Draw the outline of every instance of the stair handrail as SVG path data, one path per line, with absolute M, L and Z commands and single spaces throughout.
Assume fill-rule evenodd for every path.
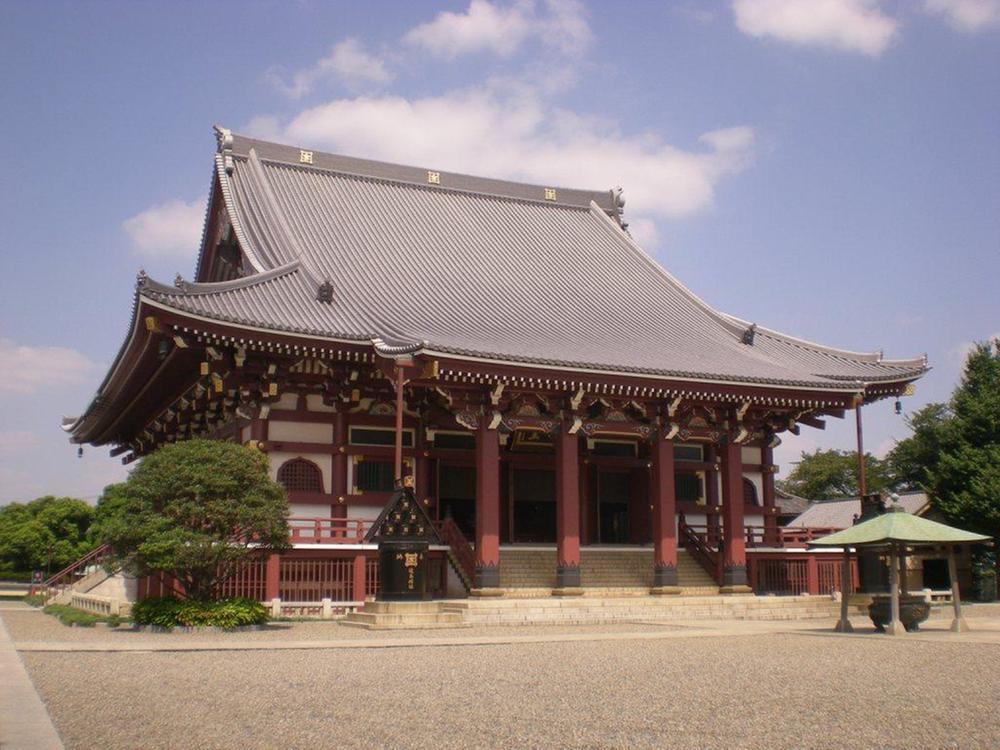
M 446 517 L 436 524 L 443 541 L 451 550 L 456 561 L 470 584 L 475 578 L 475 570 L 476 558 L 474 549 L 452 518 Z
M 712 577 L 721 586 L 721 563 L 722 557 L 717 550 L 713 549 L 702 536 L 695 531 L 686 521 L 684 514 L 680 513 L 678 517 L 678 530 L 681 544 Z
M 110 547 L 106 544 L 102 544 L 89 552 L 77 560 L 51 576 L 40 584 L 32 587 L 32 593 L 43 591 L 47 593 L 53 589 L 60 591 L 71 585 L 74 581 L 66 581 L 81 569 L 85 569 L 95 564 L 101 564 L 110 554 Z

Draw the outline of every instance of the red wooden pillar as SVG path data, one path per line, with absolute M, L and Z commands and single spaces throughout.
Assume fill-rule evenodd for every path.
M 476 517 L 475 540 L 476 564 L 474 587 L 478 589 L 498 589 L 500 582 L 499 553 L 499 433 L 495 430 L 489 429 L 487 421 L 484 417 L 476 432 Z
M 634 468 L 630 471 L 629 492 L 629 543 L 637 545 L 647 543 L 651 537 L 649 526 L 650 522 L 650 500 L 649 496 L 650 480 L 650 471 L 646 468 Z
M 819 590 L 818 561 L 814 554 L 807 555 L 807 592 L 812 595 L 819 595 Z
M 764 517 L 764 546 L 779 546 L 779 538 L 777 512 L 775 505 L 775 476 L 773 470 L 773 448 L 766 446 L 762 448 L 762 474 Z
M 580 569 L 580 532 L 579 521 L 580 511 L 578 437 L 575 433 L 569 433 L 565 426 L 555 439 L 556 443 L 557 558 L 556 589 L 577 589 L 581 586 Z
M 280 598 L 280 562 L 281 556 L 276 554 L 269 555 L 266 563 L 265 580 L 265 599 L 269 602 L 274 599 Z
M 741 446 L 727 436 L 725 444 L 721 446 L 722 462 L 722 495 L 723 541 L 724 541 L 722 587 L 729 592 L 747 590 L 747 580 L 745 542 L 744 503 Z
M 339 410 L 334 417 L 333 443 L 337 450 L 332 457 L 331 486 L 330 490 L 336 504 L 341 505 L 346 503 L 348 489 L 347 484 L 347 432 L 346 415 Z
M 658 434 L 653 440 L 651 451 L 653 484 L 651 496 L 654 552 L 654 564 L 653 587 L 655 593 L 679 593 L 677 566 L 676 511 L 674 445 L 672 440 L 664 440 Z
M 352 600 L 356 602 L 364 602 L 366 598 L 366 554 L 362 552 L 355 555 L 353 559 L 352 578 Z
M 705 471 L 706 495 L 706 512 L 707 540 L 709 545 L 714 547 L 719 544 L 720 537 L 719 530 L 720 523 L 719 510 L 719 492 L 717 471 L 713 468 Z M 717 451 L 714 444 L 706 447 L 705 457 L 707 462 L 714 467 L 717 455 Z

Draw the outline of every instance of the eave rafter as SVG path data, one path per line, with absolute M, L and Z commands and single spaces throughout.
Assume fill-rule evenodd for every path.
M 473 430 L 483 418 L 495 429 L 568 429 L 585 434 L 612 433 L 634 434 L 644 439 L 654 433 L 675 438 L 717 441 L 724 436 L 744 442 L 767 440 L 786 429 L 797 433 L 800 424 L 823 429 L 823 417 L 842 418 L 859 395 L 866 401 L 905 393 L 909 383 L 879 384 L 859 390 L 826 391 L 721 383 L 700 383 L 563 371 L 538 370 L 501 364 L 494 366 L 416 355 L 408 366 L 407 412 Z M 198 324 L 178 316 L 166 315 L 146 324 L 149 335 L 142 351 L 147 352 L 166 341 L 167 357 L 178 351 L 201 359 L 195 380 L 127 436 L 122 429 L 117 454 L 131 449 L 130 461 L 165 442 L 197 434 L 208 434 L 233 420 L 265 417 L 282 392 L 318 393 L 327 405 L 358 404 L 362 400 L 391 400 L 393 360 L 376 355 L 370 343 L 333 342 Z M 534 404 L 538 414 L 519 413 L 526 404 Z

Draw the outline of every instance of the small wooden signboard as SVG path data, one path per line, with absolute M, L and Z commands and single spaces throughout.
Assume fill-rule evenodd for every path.
M 441 541 L 433 521 L 414 496 L 411 477 L 407 477 L 395 491 L 387 504 L 366 535 L 365 541 L 377 541 L 379 550 L 379 590 L 376 599 L 384 601 L 426 600 L 431 597 L 427 589 L 426 570 L 427 549 L 432 542 L 440 545 Z

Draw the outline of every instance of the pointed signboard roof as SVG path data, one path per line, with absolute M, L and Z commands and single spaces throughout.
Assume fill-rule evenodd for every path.
M 434 523 L 423 506 L 416 500 L 412 488 L 402 487 L 395 491 L 386 506 L 372 525 L 365 537 L 365 541 L 427 542 L 440 545 L 441 541 Z
M 810 542 L 808 546 L 829 547 L 842 547 L 877 546 L 896 542 L 910 544 L 964 544 L 990 541 L 990 537 L 962 530 L 921 517 L 909 514 L 896 504 L 886 513 L 851 527 Z

